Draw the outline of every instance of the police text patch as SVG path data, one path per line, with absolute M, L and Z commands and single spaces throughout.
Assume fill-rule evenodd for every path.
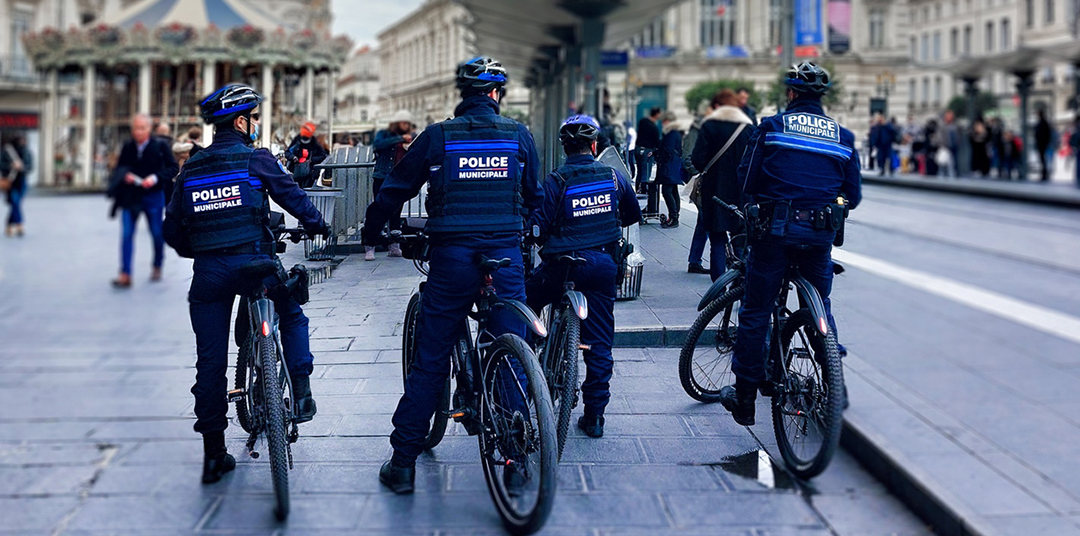
M 566 188 L 564 212 L 574 218 L 584 217 L 611 212 L 613 208 L 613 199 L 616 191 L 615 184 L 610 180 L 596 182 L 574 186 Z
M 838 124 L 830 118 L 818 115 L 806 113 L 795 113 L 784 116 L 784 133 L 789 134 L 795 134 L 828 141 L 839 142 L 841 137 L 839 136 L 840 130 Z
M 197 213 L 217 210 L 241 206 L 243 205 L 242 190 L 240 185 L 232 185 L 217 187 L 207 188 L 190 191 L 192 207 L 193 212 Z

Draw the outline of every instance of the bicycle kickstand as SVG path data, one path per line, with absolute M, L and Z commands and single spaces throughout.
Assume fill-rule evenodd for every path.
M 249 437 L 246 443 L 246 447 L 248 455 L 253 459 L 258 459 L 260 455 L 258 451 L 254 449 L 258 436 L 258 432 L 252 432 Z

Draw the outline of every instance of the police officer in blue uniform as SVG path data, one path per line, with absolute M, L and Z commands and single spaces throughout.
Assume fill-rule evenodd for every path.
M 274 242 L 268 226 L 270 198 L 298 219 L 309 235 L 329 235 L 330 229 L 312 203 L 268 150 L 251 147 L 259 135 L 259 115 L 257 108 L 262 99 L 250 86 L 230 83 L 200 102 L 202 120 L 215 126 L 214 142 L 189 159 L 178 176 L 164 224 L 166 239 L 182 256 L 194 258 L 192 281 L 188 297 L 192 325 L 197 345 L 196 381 L 191 390 L 196 399 L 195 410 L 197 418 L 194 429 L 203 435 L 204 449 L 203 483 L 214 483 L 235 467 L 235 459 L 225 451 L 224 431 L 227 426 L 226 375 L 232 309 L 235 297 L 246 285 L 237 276 L 238 268 L 254 260 L 270 258 L 274 253 Z M 307 316 L 291 296 L 274 299 L 279 317 L 283 351 L 299 411 L 299 422 L 310 421 L 316 411 L 309 381 L 313 360 L 309 347 Z
M 542 243 L 541 258 L 545 260 L 526 284 L 528 303 L 536 312 L 561 297 L 567 276 L 584 295 L 588 304 L 588 315 L 581 325 L 581 343 L 590 347 L 582 353 L 588 371 L 581 387 L 585 412 L 576 425 L 588 435 L 597 438 L 603 436 L 604 410 L 610 398 L 609 384 L 613 369 L 612 348 L 615 328 L 613 311 L 616 288 L 617 265 L 613 256 L 622 237 L 621 228 L 640 222 L 642 215 L 633 187 L 611 167 L 596 161 L 597 139 L 602 127 L 589 115 L 575 115 L 566 120 L 560 128 L 559 137 L 567 157 L 565 163 L 550 174 L 544 184 L 544 203 L 531 219 L 531 226 L 538 243 Z M 587 264 L 571 268 L 556 261 L 563 254 L 585 259 Z
M 835 332 L 829 298 L 833 274 L 831 250 L 837 230 L 821 216 L 821 211 L 842 196 L 846 198 L 848 208 L 854 208 L 861 199 L 861 174 L 853 134 L 825 115 L 820 99 L 830 88 L 830 74 L 811 62 L 803 62 L 788 70 L 786 81 L 789 106 L 783 113 L 764 119 L 750 141 L 737 172 L 744 192 L 760 205 L 762 216 L 768 218 L 765 235 L 751 244 L 746 276 L 746 289 L 739 315 L 739 324 L 732 362 L 735 384 L 721 389 L 720 398 L 737 423 L 748 426 L 754 424 L 756 392 L 766 379 L 765 365 L 767 337 L 772 309 L 791 257 L 797 261 L 801 274 L 817 289 L 824 301 L 830 327 Z
M 419 338 L 415 363 L 393 418 L 394 430 L 390 438 L 394 456 L 380 468 L 380 481 L 396 493 L 412 493 L 414 486 L 416 457 L 421 453 L 439 395 L 449 374 L 451 350 L 481 285 L 481 275 L 475 259 L 479 253 L 491 258 L 511 258 L 512 264 L 495 272 L 493 284 L 500 297 L 525 300 L 524 271 L 520 248 L 526 217 L 541 204 L 542 194 L 538 178 L 539 165 L 533 139 L 525 126 L 499 115 L 499 102 L 505 93 L 506 71 L 495 59 L 480 56 L 459 64 L 455 81 L 463 99 L 450 120 L 431 125 L 415 139 L 406 154 L 393 169 L 367 211 L 363 231 L 364 243 L 373 244 L 386 221 L 428 183 L 426 232 L 431 242 L 429 272 L 418 321 Z M 525 336 L 525 326 L 507 311 L 493 312 L 488 325 L 493 334 L 514 333 Z

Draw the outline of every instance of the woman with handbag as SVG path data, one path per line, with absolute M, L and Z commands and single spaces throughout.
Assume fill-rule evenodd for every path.
M 739 222 L 734 216 L 720 210 L 712 200 L 715 196 L 729 204 L 742 205 L 741 188 L 737 181 L 737 169 L 754 129 L 751 119 L 739 108 L 736 94 L 728 88 L 717 93 L 712 100 L 713 111 L 705 117 L 692 156 L 692 162 L 697 169 L 701 169 L 701 210 L 709 230 L 710 254 L 710 277 L 715 281 L 725 270 L 725 248 L 728 241 L 727 233 L 739 232 Z
M 27 188 L 26 175 L 32 168 L 32 157 L 25 145 L 25 138 L 19 134 L 3 140 L 0 144 L 0 191 L 4 192 L 7 202 L 11 207 L 5 229 L 5 236 L 23 236 L 23 217 L 21 207 L 21 203 Z
M 681 204 L 678 187 L 686 182 L 687 175 L 682 163 L 682 133 L 679 129 L 675 113 L 669 110 L 664 112 L 661 118 L 662 133 L 661 145 L 658 155 L 658 164 L 657 183 L 661 185 L 661 192 L 668 212 L 666 218 L 661 215 L 661 227 L 666 228 L 678 227 Z

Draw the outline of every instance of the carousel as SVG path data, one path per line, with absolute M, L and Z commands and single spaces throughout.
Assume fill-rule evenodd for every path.
M 155 121 L 169 124 L 175 137 L 185 134 L 190 126 L 201 125 L 197 102 L 225 82 L 239 82 L 251 85 L 264 96 L 261 145 L 265 147 L 282 146 L 287 131 L 305 120 L 313 119 L 316 77 L 324 76 L 328 103 L 333 101 L 333 78 L 350 53 L 352 42 L 346 37 L 297 25 L 305 21 L 281 21 L 247 0 L 142 0 L 82 27 L 66 30 L 48 29 L 25 36 L 24 47 L 45 82 L 47 98 L 42 112 L 41 167 L 43 184 L 84 189 L 102 189 L 134 115 L 147 114 Z M 61 82 L 65 87 L 82 89 L 67 97 L 61 95 Z M 211 133 L 209 128 L 203 130 L 202 145 L 209 144 Z M 327 114 L 326 131 L 332 131 L 331 114 Z

